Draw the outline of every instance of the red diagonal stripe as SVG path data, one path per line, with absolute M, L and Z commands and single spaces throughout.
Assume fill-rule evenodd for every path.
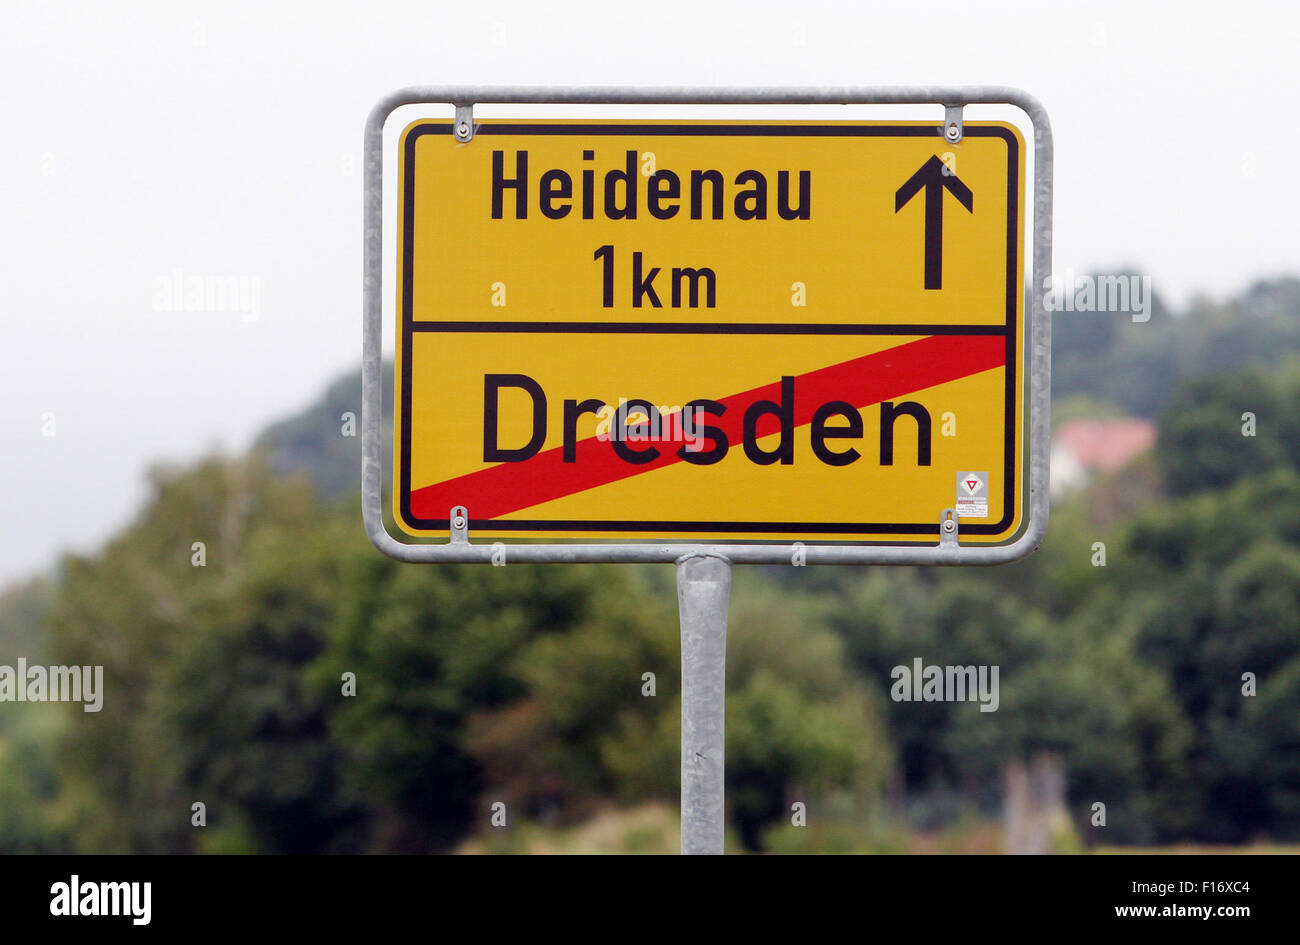
M 563 463 L 562 446 L 545 450 L 522 462 L 501 464 L 413 490 L 410 504 L 413 517 L 426 520 L 445 519 L 454 505 L 465 505 L 473 519 L 490 519 L 683 461 L 675 454 L 682 441 L 657 443 L 646 441 L 629 443 L 635 449 L 660 448 L 660 457 L 639 466 L 620 459 L 609 442 L 592 437 L 576 443 L 576 463 Z M 1006 341 L 998 335 L 943 336 L 932 336 L 795 376 L 794 426 L 808 425 L 817 407 L 828 400 L 842 400 L 860 408 L 1004 365 Z M 733 450 L 740 448 L 744 411 L 757 400 L 780 401 L 780 381 L 719 399 L 727 409 L 722 417 L 709 416 L 705 422 L 725 432 Z M 756 428 L 759 437 L 779 432 L 776 416 L 764 415 Z M 675 426 L 677 414 L 665 416 L 664 440 Z

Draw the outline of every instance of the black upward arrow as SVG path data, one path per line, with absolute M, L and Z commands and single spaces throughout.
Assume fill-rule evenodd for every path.
M 967 210 L 973 212 L 973 195 L 970 189 L 946 167 L 937 156 L 931 156 L 896 192 L 896 213 L 906 205 L 923 186 L 925 190 L 924 263 L 925 289 L 940 289 L 942 281 L 943 204 L 942 190 L 946 188 Z

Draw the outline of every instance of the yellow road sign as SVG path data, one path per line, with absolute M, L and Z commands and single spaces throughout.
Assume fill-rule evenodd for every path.
M 451 507 L 465 505 L 471 531 L 480 538 L 818 541 L 934 544 L 943 510 L 957 510 L 962 544 L 1005 544 L 1019 536 L 1027 520 L 1023 208 L 1025 144 L 1012 124 L 967 122 L 960 143 L 948 143 L 934 123 L 816 122 L 480 121 L 470 142 L 458 142 L 449 121 L 421 119 L 404 128 L 398 137 L 397 356 L 394 514 L 409 535 L 447 536 Z

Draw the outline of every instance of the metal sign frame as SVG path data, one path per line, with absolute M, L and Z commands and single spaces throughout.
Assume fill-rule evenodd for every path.
M 409 104 L 445 104 L 455 107 L 455 135 L 464 141 L 473 136 L 472 109 L 478 104 L 579 105 L 942 105 L 946 112 L 935 133 L 952 143 L 961 140 L 963 106 L 992 104 L 1018 107 L 1029 117 L 1033 130 L 1032 269 L 1026 345 L 1029 363 L 1028 521 L 1022 534 L 1008 545 L 961 547 L 959 518 L 945 509 L 936 545 L 824 544 L 815 542 L 759 543 L 707 542 L 509 543 L 507 555 L 510 563 L 580 563 L 593 562 L 668 563 L 703 557 L 730 563 L 790 564 L 795 544 L 804 564 L 989 565 L 1008 562 L 1029 555 L 1043 539 L 1049 519 L 1048 464 L 1050 433 L 1050 319 L 1040 290 L 1051 272 L 1053 144 L 1049 120 L 1041 103 L 1023 91 L 1007 87 L 685 88 L 548 87 L 415 87 L 389 95 L 372 110 L 365 128 L 363 388 L 362 409 L 362 503 L 365 528 L 374 546 L 397 560 L 421 563 L 492 563 L 496 542 L 470 542 L 462 517 L 458 528 L 456 510 L 450 510 L 450 541 L 437 543 L 405 543 L 391 536 L 383 522 L 382 378 L 383 264 L 383 128 L 392 111 Z

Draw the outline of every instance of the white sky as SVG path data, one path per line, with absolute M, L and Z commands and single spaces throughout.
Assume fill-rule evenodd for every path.
M 609 85 L 1014 85 L 1037 95 L 1051 115 L 1056 145 L 1055 269 L 1136 266 L 1176 304 L 1199 292 L 1222 297 L 1261 277 L 1300 272 L 1299 118 L 1295 106 L 1300 16 L 1294 3 L 920 3 L 606 2 L 280 4 L 142 2 L 116 12 L 100 3 L 7 3 L 0 14 L 0 306 L 4 335 L 0 368 L 0 585 L 49 565 L 60 550 L 91 550 L 132 517 L 145 494 L 143 472 L 153 461 L 190 461 L 215 446 L 240 451 L 266 423 L 304 406 L 335 376 L 358 365 L 360 356 L 361 132 L 369 108 L 383 95 L 403 86 L 447 84 Z M 155 311 L 155 280 L 187 275 L 244 277 L 260 289 L 258 315 Z M 55 413 L 56 436 L 41 436 L 45 412 Z

